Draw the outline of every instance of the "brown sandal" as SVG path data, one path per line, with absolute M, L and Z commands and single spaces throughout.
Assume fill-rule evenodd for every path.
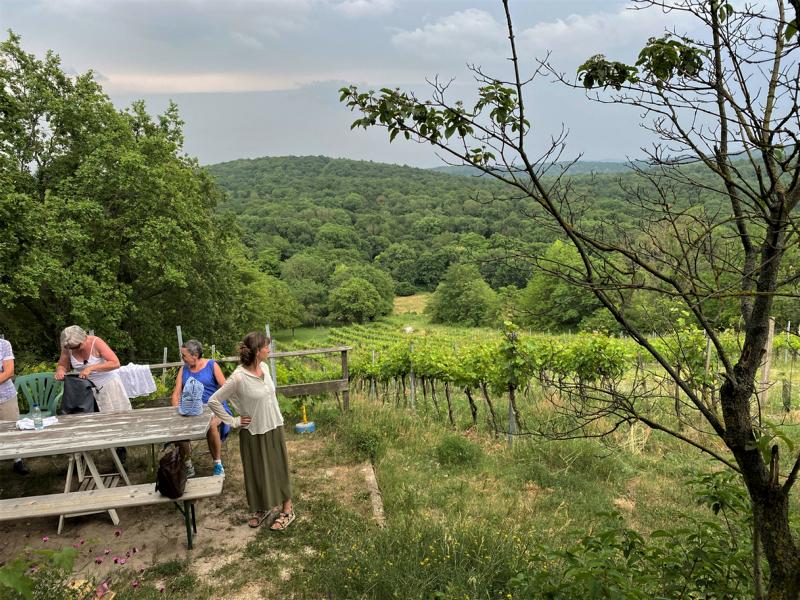
M 296 516 L 293 510 L 288 513 L 282 511 L 270 528 L 273 531 L 283 531 L 288 528 L 291 523 L 295 520 Z
M 248 525 L 252 528 L 256 528 L 260 526 L 267 517 L 270 511 L 256 511 L 253 515 L 248 521 Z

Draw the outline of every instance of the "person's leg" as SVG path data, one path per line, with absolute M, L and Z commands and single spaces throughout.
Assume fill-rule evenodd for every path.
M 219 428 L 221 421 L 216 417 L 212 417 L 210 427 L 207 433 L 207 442 L 214 463 L 213 472 L 213 476 L 224 476 L 225 472 L 221 459 L 221 440 Z
M 215 415 L 211 420 L 211 424 L 207 433 L 207 439 L 208 445 L 212 458 L 215 462 L 221 461 L 221 441 L 219 429 L 221 422 Z
M 16 422 L 20 416 L 17 395 L 0 404 L 0 421 L 5 421 Z M 13 466 L 13 471 L 20 475 L 26 475 L 30 472 L 22 459 L 15 459 Z

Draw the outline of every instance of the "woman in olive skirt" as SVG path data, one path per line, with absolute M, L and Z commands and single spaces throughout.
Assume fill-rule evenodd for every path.
M 295 520 L 291 497 L 288 460 L 284 436 L 283 420 L 276 397 L 275 388 L 265 361 L 269 353 L 270 340 L 262 332 L 251 332 L 238 345 L 239 365 L 223 386 L 212 395 L 207 405 L 220 420 L 235 428 L 241 427 L 240 438 L 240 450 L 243 467 L 246 495 L 252 516 L 247 523 L 252 527 L 258 527 L 273 509 L 280 510 L 280 514 L 271 526 L 272 530 L 283 531 Z M 226 412 L 222 404 L 226 399 L 240 416 L 234 418 Z

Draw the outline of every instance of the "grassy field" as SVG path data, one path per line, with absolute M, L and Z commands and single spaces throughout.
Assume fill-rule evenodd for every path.
M 449 427 L 430 416 L 354 395 L 352 412 L 340 415 L 332 400 L 316 405 L 314 415 L 319 429 L 312 437 L 289 436 L 298 522 L 283 535 L 259 529 L 239 547 L 228 546 L 224 540 L 243 527 L 235 518 L 241 510 L 241 478 L 234 460 L 236 437 L 228 450 L 230 475 L 215 520 L 232 520 L 225 533 L 201 534 L 195 552 L 113 574 L 117 599 L 165 597 L 158 589 L 165 588 L 171 598 L 402 598 L 426 600 L 433 598 L 588 598 L 593 585 L 620 593 L 597 597 L 680 597 L 669 586 L 707 586 L 720 586 L 733 589 L 737 583 L 736 570 L 727 563 L 748 559 L 748 531 L 735 504 L 729 500 L 717 516 L 699 501 L 701 494 L 724 495 L 726 486 L 691 483 L 720 469 L 717 465 L 675 440 L 635 428 L 619 431 L 602 442 L 584 439 L 550 442 L 531 437 L 518 437 L 510 449 L 505 439 Z M 373 463 L 384 504 L 386 523 L 382 528 L 370 517 L 368 488 L 354 475 L 364 463 Z M 697 565 L 701 555 L 717 570 L 701 577 Z M 175 522 L 175 515 L 166 508 L 164 518 Z M 286 423 L 295 422 L 299 415 L 288 413 Z M 735 532 L 734 547 L 725 541 Z

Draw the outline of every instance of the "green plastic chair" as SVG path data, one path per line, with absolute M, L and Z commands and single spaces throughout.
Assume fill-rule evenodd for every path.
M 30 416 L 30 411 L 33 404 L 38 403 L 41 409 L 43 418 L 55 415 L 63 393 L 63 382 L 55 380 L 54 373 L 36 373 L 19 376 L 14 379 L 14 384 L 18 394 L 27 402 L 28 413 L 20 417 Z

